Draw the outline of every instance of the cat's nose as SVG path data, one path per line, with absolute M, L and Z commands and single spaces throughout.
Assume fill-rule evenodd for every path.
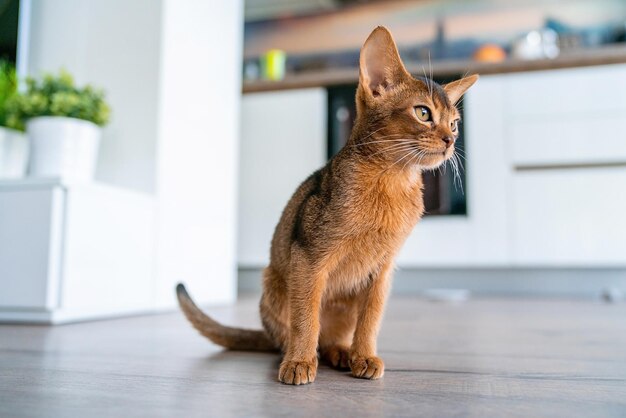
M 453 137 L 449 136 L 443 136 L 442 139 L 446 145 L 446 148 L 449 148 L 454 142 L 454 141 Z

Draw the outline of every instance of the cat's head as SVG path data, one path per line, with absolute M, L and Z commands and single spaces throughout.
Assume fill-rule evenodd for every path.
M 359 85 L 357 91 L 357 121 L 353 141 L 360 152 L 401 168 L 416 166 L 424 168 L 436 168 L 454 155 L 460 117 L 456 105 L 462 96 L 478 79 L 478 75 L 471 75 L 442 86 L 425 77 L 412 77 L 404 67 L 392 36 L 385 27 L 379 26 L 371 33 L 361 50 Z

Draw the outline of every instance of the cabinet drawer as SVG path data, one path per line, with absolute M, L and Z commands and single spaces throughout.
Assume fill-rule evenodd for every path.
M 626 212 L 626 168 L 620 167 L 595 168 L 562 170 L 533 170 L 517 172 L 514 177 L 513 218 L 513 256 L 516 263 L 552 266 L 626 266 L 626 224 L 623 217 Z
M 626 123 L 626 111 L 622 114 L 608 114 L 591 120 L 575 117 L 561 116 L 538 120 L 532 117 L 528 117 L 512 122 L 508 128 L 510 133 L 512 159 L 514 166 L 569 165 L 583 164 L 626 163 L 626 140 L 620 131 Z
M 507 89 L 510 112 L 511 116 L 536 115 L 541 116 L 563 114 L 577 115 L 582 118 L 591 118 L 599 116 L 606 112 L 612 112 L 626 109 L 626 64 L 534 72 L 523 74 L 509 75 Z

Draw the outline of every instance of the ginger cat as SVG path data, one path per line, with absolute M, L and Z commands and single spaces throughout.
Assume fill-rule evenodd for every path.
M 285 208 L 272 240 L 270 265 L 263 272 L 263 292 L 259 308 L 265 330 L 257 331 L 226 327 L 214 321 L 197 308 L 181 284 L 177 286 L 177 295 L 183 312 L 198 331 L 215 343 L 234 350 L 281 350 L 284 355 L 278 374 L 279 382 L 296 385 L 314 382 L 316 375 L 319 355 L 334 367 L 350 369 L 354 377 L 376 379 L 384 375 L 384 363 L 377 355 L 376 340 L 388 293 L 396 254 L 423 213 L 422 183 L 421 170 L 437 168 L 454 155 L 459 117 L 455 104 L 479 76 L 473 75 L 441 86 L 426 78 L 413 78 L 404 67 L 390 32 L 385 27 L 377 27 L 370 35 L 361 50 L 359 83 L 356 94 L 357 116 L 351 138 L 344 148 L 322 168 L 314 173 L 299 186 Z

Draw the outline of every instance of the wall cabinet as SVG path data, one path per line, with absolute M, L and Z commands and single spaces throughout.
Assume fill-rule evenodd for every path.
M 325 164 L 327 152 L 326 111 L 327 101 L 326 90 L 321 88 L 279 92 L 246 94 L 242 100 L 239 172 L 238 253 L 239 267 L 262 267 L 268 263 L 270 243 L 274 229 L 286 204 L 298 185 L 313 172 Z

